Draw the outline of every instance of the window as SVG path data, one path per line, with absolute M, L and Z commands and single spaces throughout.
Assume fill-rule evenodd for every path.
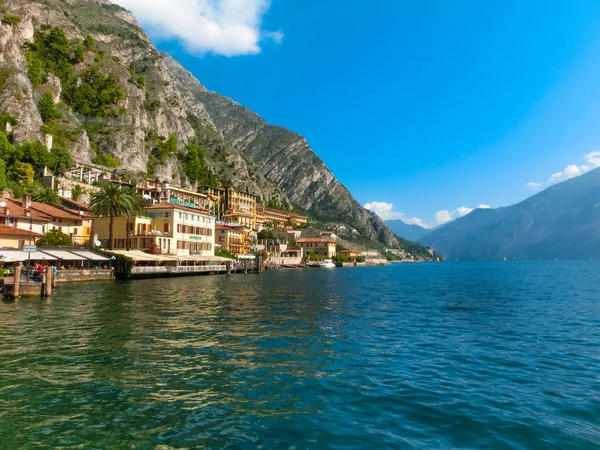
M 74 230 L 73 234 L 76 236 L 78 236 L 78 228 L 74 228 Z

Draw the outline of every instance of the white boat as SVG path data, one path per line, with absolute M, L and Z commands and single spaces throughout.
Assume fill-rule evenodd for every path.
M 325 259 L 318 265 L 322 268 L 335 268 L 336 266 L 332 259 Z

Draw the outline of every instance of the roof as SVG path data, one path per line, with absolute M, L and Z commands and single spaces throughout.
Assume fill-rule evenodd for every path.
M 72 253 L 92 261 L 109 261 L 110 259 L 102 255 L 83 249 L 84 250 L 74 250 L 70 252 Z
M 83 203 L 75 201 L 71 199 L 65 197 L 61 197 L 62 200 L 65 207 L 68 208 L 67 204 L 75 207 L 80 210 L 88 212 L 89 210 L 90 212 L 90 205 Z
M 146 210 L 169 209 L 175 209 L 179 210 L 186 211 L 208 215 L 210 215 L 207 210 L 200 208 L 192 208 L 167 202 L 163 202 L 151 205 L 145 207 Z
M 319 233 L 322 235 L 331 235 L 335 233 L 329 231 L 325 231 L 323 232 Z
M 335 246 L 335 242 L 331 240 L 324 238 L 301 238 L 297 240 L 298 245 L 299 244 L 304 243 L 327 243 L 334 244 Z
M 216 230 L 231 231 L 238 233 L 241 233 L 241 231 L 233 227 L 225 225 L 217 224 L 215 227 Z
M 27 214 L 21 200 L 9 198 L 4 200 L 7 204 L 10 217 L 25 218 L 32 218 L 36 220 L 48 221 L 54 218 L 60 218 L 72 220 L 82 220 L 78 214 L 72 213 L 51 205 L 39 202 L 32 201 L 29 211 L 30 215 Z M 0 209 L 0 215 L 5 216 L 4 211 Z
M 32 232 L 14 227 L 0 224 L 0 235 L 9 235 L 27 237 L 43 237 L 43 235 L 38 233 Z

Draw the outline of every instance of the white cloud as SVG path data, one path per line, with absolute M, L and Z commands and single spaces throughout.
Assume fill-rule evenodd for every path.
M 261 22 L 270 5 L 271 0 L 112 0 L 116 3 L 132 11 L 143 25 L 148 28 L 151 34 L 158 39 L 177 39 L 190 52 L 199 54 L 212 53 L 228 56 L 256 54 L 261 51 L 260 44 L 261 40 L 271 40 L 277 43 L 282 41 L 284 34 L 280 31 L 266 31 L 261 29 Z
M 527 186 L 530 188 L 537 190 L 584 174 L 596 168 L 600 167 L 600 152 L 592 152 L 585 155 L 585 164 L 579 165 L 572 164 L 567 166 L 562 172 L 558 172 L 550 176 L 547 181 L 542 183 L 538 182 L 529 182 Z
M 438 226 L 466 215 L 473 211 L 473 208 L 462 206 L 451 211 L 447 210 L 438 211 L 435 215 L 435 219 L 433 223 L 429 223 L 422 219 L 417 217 L 408 217 L 402 213 L 393 209 L 394 205 L 390 203 L 373 201 L 373 202 L 365 204 L 364 208 L 374 212 L 381 217 L 384 221 L 391 220 L 401 220 L 408 224 L 414 224 L 429 229 Z M 490 209 L 489 205 L 482 204 L 477 207 L 477 209 Z
M 375 202 L 368 203 L 364 205 L 365 209 L 375 212 L 382 220 L 405 220 L 405 216 L 402 212 L 393 211 L 393 204 L 385 202 L 381 202 L 373 201 Z
M 452 211 L 444 210 L 438 211 L 435 215 L 435 225 L 433 226 L 438 226 L 465 216 L 471 213 L 474 209 L 468 207 L 462 206 Z M 476 209 L 490 209 L 491 207 L 485 204 L 480 204 Z

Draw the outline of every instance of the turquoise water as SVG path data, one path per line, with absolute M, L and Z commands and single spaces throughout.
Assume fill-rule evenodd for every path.
M 0 303 L 0 449 L 60 448 L 147 449 L 164 448 L 301 449 L 487 448 L 550 449 L 599 448 L 600 440 L 600 263 L 552 263 L 419 264 L 337 270 L 294 270 L 244 275 L 61 286 L 52 301 L 22 300 L 17 303 Z

